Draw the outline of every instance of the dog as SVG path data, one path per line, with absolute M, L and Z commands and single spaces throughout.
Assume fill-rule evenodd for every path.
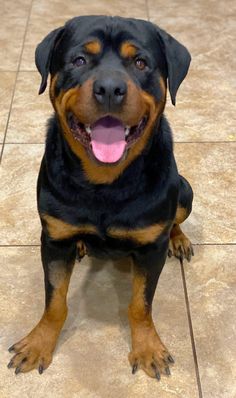
M 173 152 L 172 133 L 164 113 L 168 85 L 171 101 L 175 106 L 177 90 L 187 74 L 191 58 L 186 48 L 166 32 L 148 21 L 104 16 L 83 16 L 71 19 L 64 26 L 50 32 L 37 47 L 35 55 L 36 65 L 42 77 L 39 94 L 45 91 L 49 74 L 51 79 L 49 93 L 54 112 L 48 124 L 45 151 L 39 173 L 37 189 L 38 210 L 42 226 L 41 253 L 45 279 L 45 309 L 41 320 L 28 335 L 8 350 L 15 353 L 7 367 L 15 369 L 15 373 L 26 372 L 36 368 L 40 374 L 50 365 L 57 340 L 67 315 L 66 295 L 76 257 L 80 260 L 86 255 L 104 258 L 131 258 L 133 266 L 132 298 L 128 308 L 128 317 L 131 330 L 132 348 L 128 356 L 133 374 L 141 367 L 150 377 L 160 380 L 161 374 L 170 375 L 170 367 L 175 361 L 157 334 L 152 318 L 152 302 L 158 280 L 168 255 L 174 255 L 182 262 L 185 257 L 190 262 L 193 251 L 191 243 L 181 230 L 180 225 L 189 215 L 192 208 L 193 192 L 189 183 L 178 172 Z

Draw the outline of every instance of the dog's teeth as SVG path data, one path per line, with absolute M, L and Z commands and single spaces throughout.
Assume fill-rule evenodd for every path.
M 86 133 L 87 132 L 90 136 L 91 132 L 91 127 L 89 125 L 85 126 Z
M 130 127 L 126 126 L 125 131 L 125 136 L 127 137 L 129 135 L 130 131 Z

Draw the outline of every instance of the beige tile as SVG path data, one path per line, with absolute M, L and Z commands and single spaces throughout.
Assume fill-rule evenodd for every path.
M 48 33 L 54 29 L 64 25 L 66 19 L 63 12 L 63 18 L 60 14 L 58 17 L 53 14 L 46 14 L 42 24 L 42 17 L 31 18 L 28 25 L 21 62 L 20 70 L 33 71 L 37 70 L 35 63 L 35 51 L 36 47 L 44 38 Z M 46 4 L 51 5 L 51 1 Z
M 40 87 L 41 78 L 38 72 L 20 72 L 18 76 L 9 124 L 6 138 L 6 142 L 11 143 L 44 143 L 45 139 L 46 127 L 47 120 L 53 111 L 49 98 L 48 91 L 47 91 L 42 95 L 38 96 L 39 85 Z
M 134 17 L 139 18 L 147 18 L 146 5 L 145 0 L 136 0 L 132 2 L 132 5 L 125 0 L 117 0 L 111 3 L 110 0 L 99 0 L 95 2 L 91 2 L 89 3 L 85 0 L 78 1 L 76 0 L 72 0 L 68 2 L 61 2 L 61 0 L 54 0 L 49 2 L 46 0 L 39 0 L 33 3 L 32 16 L 41 16 L 50 15 L 59 16 L 63 15 L 67 18 L 69 18 L 81 15 L 98 15 L 102 14 L 109 15 L 117 15 Z
M 1 17 L 0 30 L 0 60 L 1 58 L 0 69 L 2 71 L 16 71 L 18 66 L 19 59 L 22 47 L 26 23 L 26 18 L 20 18 L 14 17 L 10 18 L 5 16 Z
M 235 363 L 236 353 L 235 338 L 236 340 L 235 325 L 236 291 L 236 275 L 235 270 L 236 246 L 205 246 L 201 247 L 197 247 L 194 261 L 190 266 L 186 265 L 185 270 L 195 339 L 198 358 L 199 368 L 204 398 L 214 397 L 231 398 L 236 396 L 236 386 L 235 381 L 236 367 Z
M 186 177 L 192 185 L 195 196 L 193 206 L 193 211 L 191 215 L 184 224 L 183 229 L 187 232 L 193 243 L 231 243 L 236 242 L 235 216 L 236 190 L 235 178 L 236 154 L 236 143 L 208 143 L 199 143 L 195 144 L 191 143 L 186 144 L 180 143 L 175 145 L 175 152 L 179 173 Z
M 233 72 L 234 74 L 236 62 L 232 55 L 236 51 L 235 36 L 235 16 L 236 8 L 233 0 L 226 3 L 218 2 L 216 0 L 208 2 L 201 1 L 197 2 L 186 1 L 180 2 L 176 0 L 169 6 L 164 6 L 162 0 L 160 3 L 152 0 L 149 5 L 150 20 L 160 26 L 185 45 L 191 52 L 193 59 L 192 63 L 196 69 L 202 69 Z
M 15 80 L 15 72 L 0 72 L 0 142 L 3 142 L 5 131 L 7 121 L 10 109 L 11 99 L 12 101 L 12 96 Z
M 193 2 L 190 0 L 172 0 L 171 3 L 168 3 L 164 0 L 148 0 L 148 7 L 150 11 L 150 16 L 158 16 L 159 12 L 163 16 L 165 15 L 166 17 L 175 15 L 178 16 L 180 15 L 188 17 L 189 15 L 193 15 L 211 20 L 223 18 L 228 17 L 234 17 L 236 9 L 235 0 L 229 0 L 225 3 L 220 2 L 217 0 L 210 0 L 207 2 L 204 0 L 200 0 Z
M 163 376 L 161 382 L 148 378 L 141 370 L 133 377 L 127 358 L 130 342 L 129 328 L 127 322 L 127 308 L 130 297 L 131 277 L 125 264 L 116 263 L 115 267 L 109 262 L 84 259 L 81 264 L 76 266 L 69 291 L 69 315 L 57 347 L 53 362 L 47 371 L 41 376 L 35 371 L 15 378 L 13 371 L 5 368 L 11 356 L 5 349 L 24 335 L 38 321 L 43 309 L 43 275 L 40 261 L 39 248 L 0 248 L 1 268 L 5 270 L 0 275 L 2 329 L 1 349 L 2 357 L 0 366 L 1 374 L 0 385 L 2 396 L 18 397 L 17 392 L 29 397 L 57 397 L 61 398 L 78 397 L 112 397 L 116 398 L 133 397 L 160 396 L 164 398 L 194 398 L 198 397 L 195 376 L 180 271 L 178 263 L 172 261 L 167 264 L 160 279 L 158 290 L 153 303 L 154 318 L 163 339 L 175 357 L 176 363 L 172 370 L 172 376 L 168 378 Z M 46 393 L 50 388 L 50 394 Z
M 235 125 L 236 119 L 236 103 L 235 99 L 236 85 L 236 80 L 233 75 L 225 75 L 225 72 L 220 73 L 214 70 L 201 70 L 191 69 L 185 80 L 182 84 L 177 94 L 176 107 L 172 106 L 171 101 L 168 100 L 165 113 L 172 127 L 174 134 L 174 141 L 180 141 L 236 141 Z
M 38 244 L 40 237 L 40 224 L 37 212 L 36 203 L 36 184 L 38 171 L 44 147 L 43 145 L 14 145 L 6 144 L 4 148 L 3 158 L 0 171 L 0 212 L 1 216 L 0 221 L 0 244 L 4 245 L 13 244 Z
M 21 18 L 27 17 L 28 15 L 31 3 L 31 0 L 10 0 L 12 1 L 6 0 L 1 0 L 2 13 L 4 17 L 8 17 L 10 18 L 14 17 Z M 0 19 L 1 21 L 1 16 Z

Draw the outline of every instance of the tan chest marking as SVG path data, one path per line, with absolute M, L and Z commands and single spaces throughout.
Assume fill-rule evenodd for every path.
M 41 215 L 42 219 L 46 222 L 47 229 L 50 236 L 52 238 L 56 240 L 67 239 L 73 237 L 74 235 L 81 234 L 98 234 L 97 228 L 95 226 L 87 224 L 87 225 L 74 226 L 61 220 L 56 218 L 49 215 L 43 214 L 45 215 Z
M 107 234 L 113 238 L 133 240 L 134 241 L 141 244 L 146 244 L 154 242 L 161 234 L 165 229 L 166 227 L 166 223 L 159 223 L 157 224 L 153 224 L 153 225 L 141 228 L 132 229 L 118 228 L 112 227 L 108 229 Z

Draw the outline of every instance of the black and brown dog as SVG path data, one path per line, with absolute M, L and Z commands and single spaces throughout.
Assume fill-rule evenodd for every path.
M 42 78 L 39 94 L 44 93 L 49 72 L 51 76 L 50 97 L 55 113 L 49 122 L 45 149 L 38 180 L 38 209 L 42 225 L 41 250 L 45 279 L 46 302 L 44 313 L 38 325 L 23 339 L 8 350 L 15 353 L 8 366 L 16 368 L 14 373 L 27 372 L 36 367 L 40 374 L 49 366 L 58 337 L 67 315 L 66 295 L 77 253 L 80 259 L 86 254 L 93 256 L 114 258 L 131 257 L 133 261 L 133 293 L 128 312 L 132 338 L 132 351 L 128 354 L 133 374 L 140 367 L 150 376 L 160 379 L 160 373 L 170 375 L 169 364 L 175 362 L 157 334 L 151 315 L 152 302 L 157 283 L 168 253 L 189 261 L 193 253 L 191 243 L 181 230 L 179 226 L 191 212 L 193 194 L 189 183 L 178 173 L 173 152 L 171 130 L 163 114 L 166 100 L 167 82 L 172 102 L 175 105 L 176 93 L 189 68 L 190 56 L 186 48 L 164 31 L 147 21 L 117 17 L 97 16 L 76 17 L 49 34 L 36 48 L 36 64 Z

